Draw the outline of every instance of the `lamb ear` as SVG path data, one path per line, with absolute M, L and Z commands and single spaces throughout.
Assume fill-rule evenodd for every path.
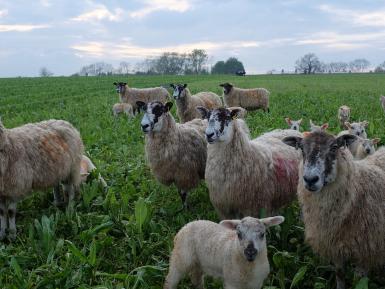
M 378 138 L 374 138 L 372 141 L 374 145 L 377 145 L 380 141 L 382 139 Z
M 369 122 L 365 120 L 365 121 L 362 122 L 362 124 L 366 129 L 368 126 Z
M 230 115 L 232 119 L 235 119 L 240 116 L 242 112 L 241 108 L 234 108 L 230 110 Z
M 291 124 L 291 120 L 288 116 L 287 118 L 285 118 L 286 123 L 290 126 Z
M 352 144 L 355 140 L 356 142 L 357 137 L 355 135 L 347 134 L 346 134 L 339 137 L 337 137 L 335 141 L 338 147 L 348 146 Z
M 138 107 L 138 108 L 143 110 L 144 112 L 146 109 L 146 105 L 147 107 L 146 103 L 145 103 L 141 101 L 137 101 L 136 104 Z
M 167 102 L 164 107 L 165 108 L 164 111 L 166 112 L 170 111 L 170 110 L 173 105 L 173 103 L 171 102 Z
M 346 122 L 345 121 L 344 126 L 349 129 L 351 128 L 351 126 L 350 122 Z
M 321 127 L 321 130 L 325 130 L 329 127 L 328 123 L 324 123 Z
M 206 108 L 202 106 L 197 106 L 196 108 L 200 113 L 202 117 L 202 119 L 208 119 L 209 117 L 209 110 Z
M 286 137 L 282 140 L 284 143 L 297 149 L 300 148 L 302 149 L 302 141 L 303 139 L 301 137 L 289 136 L 287 137 Z
M 299 125 L 300 124 L 302 123 L 302 122 L 302 118 L 297 121 Z
M 310 123 L 310 127 L 313 128 L 315 126 L 313 122 L 312 121 L 311 119 L 309 122 Z
M 271 217 L 260 219 L 261 222 L 267 227 L 269 227 L 281 224 L 286 219 L 282 216 L 274 216 L 276 217 Z
M 241 221 L 239 220 L 224 220 L 219 223 L 219 225 L 220 225 L 231 230 L 235 230 L 238 225 L 239 225 Z

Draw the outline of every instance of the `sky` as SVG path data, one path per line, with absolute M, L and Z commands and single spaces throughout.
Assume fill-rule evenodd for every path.
M 278 0 L 140 0 L 116 1 L 88 0 L 84 1 L 74 0 L 59 1 L 49 0 L 24 1 L 14 0 L 0 0 L 0 77 L 29 76 L 38 76 L 41 67 L 46 67 L 56 75 L 68 75 L 78 72 L 82 66 L 102 61 L 118 66 L 121 61 L 129 62 L 135 69 L 135 64 L 148 57 L 153 57 L 165 52 L 189 52 L 194 49 L 205 49 L 209 55 L 209 65 L 229 57 L 236 57 L 243 62 L 247 73 L 265 73 L 271 69 L 293 71 L 296 59 L 309 52 L 315 53 L 323 62 L 340 61 L 350 61 L 357 58 L 367 58 L 373 67 L 385 61 L 385 1 L 352 0 L 348 1 Z

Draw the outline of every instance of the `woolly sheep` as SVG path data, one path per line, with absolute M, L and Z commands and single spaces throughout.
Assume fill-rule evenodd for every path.
M 360 137 L 357 137 L 356 141 L 355 141 L 348 147 L 355 159 L 359 159 L 357 160 L 363 159 L 369 155 L 373 154 L 375 151 L 375 146 L 377 145 L 380 140 L 379 138 L 369 139 L 364 139 Z
M 16 212 L 16 204 L 21 200 L 30 194 L 32 190 L 43 189 L 50 187 L 56 187 L 56 193 L 60 182 L 64 182 L 65 201 L 73 200 L 75 191 L 79 188 L 80 180 L 80 166 L 83 150 L 83 144 L 78 131 L 68 122 L 61 120 L 49 120 L 41 122 L 25 125 L 11 129 L 7 129 L 0 122 L 0 228 L 0 240 L 6 236 L 6 229 L 8 228 L 8 237 L 13 240 L 16 236 L 16 224 L 15 220 Z
M 269 112 L 269 98 L 270 92 L 264 88 L 260 88 L 244 89 L 235 87 L 230 83 L 224 83 L 219 85 L 224 89 L 223 95 L 224 101 L 226 107 L 237 106 L 243 107 L 247 110 L 251 110 L 262 109 L 266 112 Z
M 181 123 L 187 122 L 196 118 L 200 118 L 200 114 L 195 107 L 202 106 L 208 109 L 212 109 L 217 108 L 222 106 L 222 102 L 219 96 L 212 92 L 201 92 L 191 96 L 191 93 L 187 87 L 187 84 L 169 84 L 174 89 L 173 96 L 175 98 L 177 107 L 177 114 L 179 118 Z
M 350 118 L 350 107 L 346 106 L 347 105 L 342 105 L 338 110 L 338 118 L 340 125 L 341 128 L 345 128 L 345 122 L 348 122 Z
M 294 120 L 290 120 L 292 119 L 288 117 L 286 118 L 285 119 L 286 123 L 288 124 L 289 128 L 295 130 L 300 131 L 300 127 L 302 120 L 302 118 L 296 121 Z
M 96 167 L 92 162 L 87 156 L 83 155 L 82 157 L 80 170 L 81 182 L 81 183 L 85 183 L 86 182 L 89 175 L 95 170 L 96 170 Z M 107 186 L 107 184 L 103 177 L 102 177 L 100 173 L 98 175 L 98 180 L 105 189 Z
M 221 219 L 234 218 L 240 218 L 244 216 L 258 216 L 260 209 L 265 208 L 268 215 L 292 201 L 295 197 L 298 179 L 297 168 L 301 156 L 299 152 L 282 144 L 281 139 L 288 135 L 303 136 L 300 132 L 293 130 L 278 130 L 267 133 L 254 140 L 250 140 L 248 128 L 243 120 L 235 118 L 238 112 L 237 110 L 230 111 L 224 107 L 210 111 L 203 107 L 199 107 L 203 117 L 210 120 L 206 132 L 206 137 L 209 144 L 208 146 L 205 178 L 209 191 L 210 199 Z
M 337 137 L 322 131 L 310 133 L 306 138 L 293 137 L 285 138 L 284 142 L 288 145 L 301 148 L 303 155 L 303 161 L 299 168 L 298 198 L 302 207 L 306 241 L 310 244 L 314 251 L 327 260 L 333 262 L 337 268 L 336 275 L 338 289 L 345 289 L 344 264 L 348 262 L 354 262 L 358 271 L 365 275 L 368 270 L 385 265 L 385 196 L 384 192 L 385 182 L 385 148 L 381 148 L 373 154 L 360 161 L 354 161 L 350 152 L 344 147 L 355 141 L 356 136 L 347 134 Z
M 133 115 L 133 108 L 131 104 L 127 103 L 115 103 L 112 108 L 113 114 L 115 117 L 119 114 L 124 112 L 127 116 L 132 117 Z
M 139 101 L 137 105 L 145 111 L 141 124 L 142 130 L 146 135 L 145 140 L 145 151 L 150 168 L 152 172 L 160 183 L 167 185 L 175 184 L 178 190 L 184 207 L 186 204 L 186 200 L 188 192 L 199 184 L 200 180 L 204 178 L 205 169 L 207 154 L 207 144 L 204 133 L 207 122 L 201 119 L 197 119 L 183 124 L 176 123 L 173 117 L 169 111 L 172 106 L 172 102 L 167 102 L 165 105 L 160 102 L 157 101 L 146 104 Z
M 309 121 L 310 125 L 310 131 L 313 132 L 318 130 L 320 131 L 324 131 L 329 127 L 328 123 L 325 123 L 320 126 L 316 125 L 312 122 L 312 120 Z
M 380 102 L 381 106 L 385 113 L 385 96 L 380 96 Z
M 281 216 L 260 219 L 248 217 L 239 220 L 227 220 L 223 221 L 219 224 L 209 221 L 202 220 L 191 222 L 184 226 L 177 234 L 174 240 L 174 248 L 171 255 L 169 272 L 164 285 L 164 289 L 176 289 L 179 282 L 188 272 L 195 288 L 204 288 L 204 284 L 203 279 L 204 275 L 208 275 L 220 278 L 224 281 L 224 288 L 235 289 L 257 289 L 261 288 L 264 280 L 269 274 L 270 268 L 267 255 L 266 236 L 266 228 L 282 223 L 285 219 Z
M 348 129 L 340 132 L 337 136 L 340 136 L 346 134 L 350 134 L 361 137 L 366 139 L 367 138 L 367 134 L 365 130 L 367 127 L 369 123 L 368 121 L 365 121 L 361 122 L 357 122 L 353 123 L 345 122 L 345 127 L 349 128 Z
M 120 102 L 132 104 L 131 105 L 133 109 L 133 113 L 135 116 L 135 112 L 139 113 L 139 109 L 136 104 L 137 101 L 141 101 L 147 103 L 151 101 L 159 101 L 165 103 L 169 97 L 168 90 L 163 87 L 146 88 L 142 89 L 136 88 L 131 88 L 127 86 L 127 83 L 123 82 L 114 82 L 116 90 L 119 94 Z

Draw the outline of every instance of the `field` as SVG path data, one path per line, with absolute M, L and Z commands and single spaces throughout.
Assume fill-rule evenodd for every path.
M 253 137 L 276 128 L 286 128 L 284 117 L 289 116 L 293 119 L 303 118 L 304 128 L 308 129 L 309 118 L 318 124 L 329 122 L 331 132 L 338 132 L 336 112 L 339 105 L 346 104 L 352 108 L 352 120 L 369 120 L 368 136 L 385 139 L 384 113 L 379 104 L 379 96 L 385 93 L 385 76 L 375 74 L 342 74 L 338 75 L 282 75 L 235 77 L 231 76 L 167 76 L 141 77 L 137 76 L 123 77 L 68 77 L 0 79 L 0 115 L 5 126 L 9 128 L 32 122 L 53 118 L 68 120 L 80 130 L 87 152 L 109 185 L 109 189 L 105 192 L 95 180 L 82 186 L 80 199 L 71 208 L 64 210 L 55 208 L 51 191 L 37 192 L 19 204 L 17 219 L 18 236 L 16 241 L 0 243 L 0 288 L 161 288 L 168 268 L 168 260 L 174 234 L 187 222 L 198 219 L 219 221 L 210 202 L 204 182 L 190 194 L 191 209 L 176 213 L 181 206 L 176 187 L 165 187 L 156 182 L 146 164 L 144 154 L 144 137 L 140 129 L 140 116 L 128 121 L 124 116 L 114 119 L 110 107 L 119 99 L 112 85 L 113 81 L 127 81 L 131 86 L 142 87 L 166 85 L 172 82 L 188 83 L 192 92 L 207 90 L 222 94 L 219 83 L 229 81 L 241 87 L 265 87 L 271 91 L 271 114 L 266 114 L 260 111 L 249 113 L 246 119 Z M 311 248 L 304 244 L 303 235 L 304 229 L 299 217 L 299 209 L 296 203 L 281 212 L 287 219 L 280 227 L 272 228 L 268 235 L 269 252 L 271 271 L 264 288 L 333 288 L 335 281 L 333 268 L 313 254 Z M 348 277 L 348 288 L 385 288 L 385 280 L 378 273 L 359 280 L 354 280 L 351 268 Z M 218 280 L 206 278 L 207 288 L 223 288 Z M 187 279 L 179 288 L 191 288 Z

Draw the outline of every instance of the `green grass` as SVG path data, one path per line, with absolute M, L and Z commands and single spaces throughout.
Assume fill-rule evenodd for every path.
M 221 94 L 219 83 L 229 81 L 241 87 L 265 87 L 271 91 L 271 114 L 266 114 L 260 111 L 249 113 L 246 120 L 253 137 L 276 128 L 286 128 L 284 117 L 303 118 L 306 130 L 310 119 L 319 124 L 329 121 L 330 131 L 337 132 L 337 108 L 344 103 L 352 108 L 352 120 L 369 120 L 368 136 L 385 139 L 384 113 L 379 104 L 379 96 L 385 93 L 385 75 L 367 74 L 343 74 L 339 75 L 285 75 L 240 77 L 226 76 L 179 76 L 129 77 L 128 82 L 126 77 L 26 78 L 0 79 L 0 114 L 5 126 L 10 128 L 27 123 L 53 118 L 69 120 L 80 130 L 87 152 L 110 186 L 105 193 L 94 180 L 82 187 L 81 194 L 73 209 L 59 210 L 52 205 L 51 191 L 37 192 L 19 204 L 17 219 L 18 238 L 14 243 L 0 243 L 0 288 L 161 288 L 166 274 L 173 236 L 187 222 L 197 219 L 218 220 L 211 204 L 204 183 L 190 194 L 192 209 L 176 214 L 181 204 L 175 187 L 165 187 L 156 182 L 146 164 L 144 156 L 144 137 L 140 130 L 140 117 L 128 121 L 124 116 L 114 119 L 110 108 L 118 99 L 112 83 L 116 81 L 126 81 L 134 87 L 148 87 L 168 84 L 172 82 L 188 83 L 192 92 L 208 90 Z M 303 239 L 304 228 L 299 218 L 299 209 L 297 203 L 282 211 L 287 220 L 279 227 L 271 230 L 268 237 L 271 273 L 265 283 L 265 288 L 333 288 L 335 280 L 332 267 L 314 255 Z M 369 279 L 369 288 L 385 288 L 385 279 L 378 274 L 372 274 Z M 367 288 L 365 280 L 354 280 L 350 269 L 347 283 L 351 287 Z M 207 278 L 207 288 L 222 288 L 220 281 Z M 179 288 L 191 288 L 187 279 Z

